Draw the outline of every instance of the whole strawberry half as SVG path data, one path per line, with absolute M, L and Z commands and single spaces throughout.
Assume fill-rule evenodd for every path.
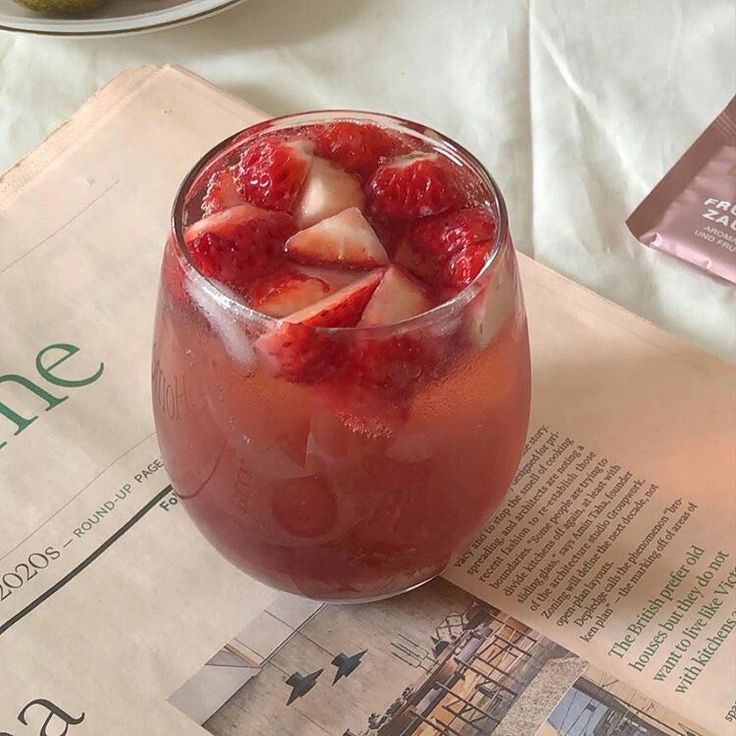
M 251 282 L 272 270 L 285 242 L 295 231 L 294 220 L 284 213 L 266 211 L 252 205 L 240 205 L 202 219 L 189 227 L 184 236 L 193 261 L 203 275 L 220 281 L 243 294 Z
M 369 208 L 372 215 L 378 218 L 408 218 L 423 217 L 440 213 L 461 206 L 463 197 L 462 183 L 450 162 L 439 154 L 420 152 L 394 158 L 379 166 L 367 186 Z
M 276 137 L 268 137 L 253 142 L 245 148 L 234 170 L 234 181 L 241 196 L 247 201 L 263 208 L 292 213 L 311 166 L 313 144 L 303 139 L 286 141 Z
M 407 239 L 408 253 L 404 254 L 409 270 L 432 282 L 435 286 L 461 288 L 467 285 L 478 275 L 489 255 L 496 235 L 496 221 L 491 211 L 484 207 L 475 207 L 421 219 L 412 226 Z
M 315 151 L 316 155 L 339 164 L 343 170 L 358 176 L 365 182 L 369 179 L 383 159 L 407 152 L 409 147 L 398 134 L 393 134 L 374 124 L 349 121 L 339 121 L 314 127 L 312 132 L 315 142 Z
M 494 241 L 496 231 L 496 221 L 491 211 L 483 207 L 475 207 L 421 219 L 411 227 L 409 240 L 413 248 L 432 255 L 439 261 L 446 261 L 459 250 L 464 250 L 475 244 Z

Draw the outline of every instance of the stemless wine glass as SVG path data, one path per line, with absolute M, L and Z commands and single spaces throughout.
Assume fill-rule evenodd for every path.
M 388 116 L 350 111 L 323 111 L 275 119 L 247 129 L 218 145 L 198 162 L 182 184 L 174 204 L 171 231 L 164 254 L 156 319 L 152 379 L 156 427 L 165 465 L 187 510 L 205 536 L 225 557 L 248 574 L 275 587 L 319 600 L 369 601 L 403 592 L 430 580 L 467 547 L 502 500 L 516 472 L 527 430 L 530 398 L 530 364 L 526 319 L 504 200 L 492 178 L 472 155 L 445 137 L 422 126 Z M 250 309 L 238 295 L 199 273 L 188 251 L 183 232 L 200 204 L 204 179 L 233 160 L 234 152 L 254 135 L 340 119 L 374 123 L 443 154 L 468 172 L 494 214 L 497 225 L 489 259 L 473 282 L 448 301 L 419 316 L 386 327 L 312 328 L 308 337 L 334 358 L 308 382 L 292 382 L 276 375 L 257 347 L 259 340 L 277 330 L 283 322 Z M 380 367 L 388 379 L 401 374 L 403 390 L 379 403 L 349 372 L 341 372 L 343 351 L 369 356 L 374 344 L 391 345 Z

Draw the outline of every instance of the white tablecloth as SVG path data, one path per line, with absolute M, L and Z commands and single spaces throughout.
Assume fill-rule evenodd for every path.
M 693 343 L 736 360 L 736 288 L 639 244 L 630 235 L 623 222 L 638 203 L 732 96 L 736 87 L 736 25 L 732 0 L 309 0 L 249 0 L 245 5 L 200 23 L 149 35 L 97 40 L 55 39 L 0 32 L 0 170 L 24 155 L 119 70 L 141 64 L 180 63 L 273 115 L 323 107 L 354 107 L 395 113 L 437 127 L 475 152 L 496 177 L 507 197 L 517 248 Z

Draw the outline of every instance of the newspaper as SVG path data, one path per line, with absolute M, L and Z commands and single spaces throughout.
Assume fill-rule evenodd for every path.
M 470 549 L 442 579 L 392 602 L 356 607 L 323 606 L 272 590 L 232 568 L 205 543 L 181 509 L 159 457 L 150 410 L 150 348 L 157 273 L 174 192 L 193 161 L 224 136 L 262 117 L 262 113 L 179 68 L 130 70 L 116 78 L 26 159 L 0 179 L 0 509 L 0 735 L 227 734 L 582 734 L 608 734 L 625 721 L 634 734 L 735 734 L 736 667 L 735 472 L 736 379 L 733 366 L 684 344 L 522 256 L 521 267 L 529 313 L 534 365 L 534 405 L 529 441 L 512 494 Z

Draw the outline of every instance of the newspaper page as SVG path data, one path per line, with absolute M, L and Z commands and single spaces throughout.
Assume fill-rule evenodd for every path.
M 734 604 L 734 374 L 731 366 L 701 353 L 522 257 L 535 363 L 533 423 L 527 450 L 510 500 L 447 577 L 467 592 L 440 580 L 422 592 L 371 608 L 326 608 L 270 590 L 237 572 L 208 547 L 180 509 L 157 452 L 150 410 L 150 344 L 158 268 L 172 196 L 193 161 L 218 140 L 261 116 L 249 106 L 180 70 L 146 68 L 125 73 L 108 86 L 26 160 L 0 179 L 0 297 L 5 317 L 0 326 L 0 734 L 194 734 L 236 688 L 246 686 L 207 723 L 210 733 L 312 733 L 306 728 L 268 730 L 269 713 L 233 731 L 226 710 L 255 687 L 268 688 L 264 672 L 287 641 L 328 614 L 363 628 L 362 614 L 383 622 L 383 648 L 397 641 L 397 620 L 380 612 L 405 607 L 411 619 L 415 599 L 443 614 L 418 621 L 426 634 L 456 612 L 462 620 L 475 600 L 489 627 L 496 618 L 539 641 L 582 655 L 598 669 L 576 673 L 586 698 L 611 685 L 607 672 L 702 728 L 696 733 L 733 734 L 734 638 L 729 636 Z M 349 705 L 330 694 L 328 703 L 341 717 L 314 733 L 373 733 L 400 693 L 388 692 L 397 680 L 386 679 L 387 688 L 371 699 L 358 688 Z M 361 683 L 362 671 L 382 672 L 376 644 L 338 647 L 329 617 L 320 643 L 343 676 L 335 684 Z M 328 677 L 308 677 L 324 666 L 318 660 L 280 664 L 272 700 L 280 699 L 286 684 L 315 692 Z M 273 723 L 282 723 L 309 699 L 287 695 Z M 435 658 L 434 646 L 409 628 L 403 633 Z M 215 672 L 228 686 L 200 687 Z M 431 603 L 435 591 L 450 599 L 447 607 Z M 688 637 L 687 656 L 671 653 Z

